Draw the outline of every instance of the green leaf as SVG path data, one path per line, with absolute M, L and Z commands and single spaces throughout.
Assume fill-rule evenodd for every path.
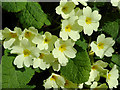
M 10 51 L 11 50 L 5 49 L 4 51 L 4 55 L 9 55 Z
M 88 3 L 92 8 L 93 6 L 97 8 L 98 7 L 103 7 L 105 4 L 105 2 L 101 2 L 95 1 L 97 2 L 90 2 Z
M 2 65 L 0 63 L 0 90 L 1 90 L 2 86 Z
M 113 56 L 112 54 L 112 59 L 111 59 L 113 62 L 114 63 L 120 67 L 120 55 L 118 54 L 114 54 Z
M 30 68 L 26 68 L 25 70 L 20 69 L 16 70 L 14 66 L 13 67 L 12 63 L 15 58 L 16 57 L 11 56 L 7 56 L 6 55 L 2 56 L 2 87 L 5 88 L 31 88 L 35 86 L 29 86 L 28 87 L 27 82 L 28 84 L 34 74 L 34 70 Z
M 109 66 L 111 69 L 114 65 L 112 62 L 110 62 Z
M 117 39 L 117 42 L 120 43 L 120 35 Z
M 83 49 L 86 50 L 88 46 L 88 44 L 84 41 L 78 40 L 77 42 L 76 40 L 76 45 L 77 45 Z
M 3 2 L 2 4 L 2 8 L 8 11 L 9 12 L 18 12 L 26 8 L 25 7 L 25 6 L 27 2 Z
M 20 22 L 23 26 L 25 28 L 29 28 L 27 27 L 33 26 L 38 29 L 40 29 L 44 24 L 49 25 L 51 25 L 50 21 L 47 19 L 47 15 L 45 14 L 41 8 L 41 6 L 36 2 L 28 2 L 26 5 L 26 9 L 19 13 L 17 16 L 19 18 Z
M 119 25 L 117 19 L 116 21 L 105 23 L 105 24 L 102 29 L 103 29 L 104 32 L 110 35 L 115 39 L 117 37 L 119 30 Z
M 79 48 L 78 51 L 79 51 L 76 56 L 73 60 L 70 59 L 67 65 L 67 66 L 62 67 L 60 71 L 63 76 L 68 80 L 72 81 L 73 83 L 77 83 L 78 84 L 86 82 L 88 80 L 90 71 L 91 71 L 91 65 L 89 57 L 86 50 L 85 52 L 83 49 Z
M 39 68 L 35 68 L 34 70 L 39 73 L 41 72 Z

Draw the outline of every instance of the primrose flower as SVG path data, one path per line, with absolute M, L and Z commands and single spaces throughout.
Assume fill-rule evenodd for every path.
M 112 87 L 117 88 L 118 82 L 118 80 L 117 80 L 119 77 L 119 73 L 116 65 L 114 65 L 111 71 L 108 73 L 107 74 L 106 82 L 108 83 L 109 87 L 110 88 L 114 88 Z
M 1 34 L 0 39 L 0 40 L 4 40 L 4 41 L 3 45 L 5 49 L 12 49 L 10 48 L 14 45 L 18 45 L 19 43 L 19 37 L 22 32 L 20 28 L 16 27 L 15 26 L 14 31 L 12 31 L 8 28 L 4 28 L 4 30 L 0 30 L 0 36 Z
M 54 44 L 57 39 L 57 36 L 50 34 L 52 33 L 46 32 L 45 33 L 45 34 L 41 36 L 42 35 L 38 35 L 31 41 L 39 46 L 36 46 L 41 50 L 45 50 L 43 49 L 48 50 L 50 51 L 53 50 L 54 46 L 53 44 Z
M 40 51 L 40 53 L 39 57 L 35 58 L 34 57 L 33 64 L 33 68 L 38 68 L 38 67 L 43 70 L 48 69 L 50 67 L 50 63 L 54 62 L 54 58 L 52 54 L 50 52 L 46 51 Z
M 52 75 L 46 80 L 44 80 L 44 85 L 42 85 L 46 88 L 53 88 L 51 87 L 56 88 L 61 88 L 59 87 L 63 88 L 65 83 L 65 81 L 63 77 L 57 74 L 52 73 Z
M 112 6 L 118 6 L 120 10 L 120 0 L 111 0 Z
M 100 88 L 103 89 L 104 87 L 104 90 L 108 90 L 106 89 L 108 88 L 106 84 L 104 83 L 98 86 L 98 83 L 97 82 L 93 82 L 93 83 L 90 87 L 91 89 L 89 90 L 97 90 L 98 89 L 99 90 Z
M 75 43 L 72 42 L 71 39 L 69 39 L 66 41 L 60 40 L 62 39 L 57 39 L 57 41 L 55 43 L 55 47 L 52 52 L 52 53 L 54 57 L 54 58 L 58 58 L 59 63 L 63 66 L 67 66 L 66 65 L 68 61 L 68 58 L 75 58 L 76 56 L 77 51 L 73 48 L 73 47 Z
M 72 10 L 74 10 L 75 6 L 76 5 L 72 2 L 65 0 L 61 0 L 60 3 L 61 4 L 57 7 L 56 8 L 56 12 L 59 16 L 61 13 L 61 16 L 65 19 L 67 19 L 69 16 Z
M 93 13 L 91 8 L 87 6 L 86 9 L 84 6 L 83 11 L 83 15 L 79 17 L 78 24 L 82 26 L 83 26 L 84 29 L 83 30 L 85 35 L 86 33 L 89 37 L 93 32 L 93 30 L 96 31 L 98 30 L 99 25 L 99 21 L 101 18 L 101 16 L 96 9 L 95 11 L 94 9 Z
M 101 58 L 105 57 L 104 56 L 104 55 L 108 57 L 111 57 L 113 52 L 114 52 L 114 49 L 112 47 L 115 43 L 115 41 L 110 37 L 105 38 L 105 35 L 103 34 L 99 35 L 97 38 L 97 42 L 95 42 L 93 41 L 90 45 L 93 52 L 95 52 L 95 54 Z
M 90 74 L 89 79 L 86 83 L 85 81 L 85 84 L 90 85 L 91 85 L 91 81 L 92 82 L 95 80 L 99 80 L 100 76 L 101 75 L 102 75 L 106 74 L 107 70 L 103 68 L 107 67 L 108 63 L 104 62 L 100 60 L 99 60 L 92 65 Z
M 80 36 L 79 32 L 82 31 L 82 27 L 78 25 L 77 21 L 75 21 L 79 18 L 76 16 L 72 16 L 71 18 L 67 20 L 63 20 L 62 23 L 62 30 L 60 32 L 60 37 L 64 40 L 68 40 L 68 36 L 75 41 L 77 41 L 80 37 Z
M 89 0 L 71 0 L 77 5 L 79 5 L 79 1 L 82 5 L 87 6 L 87 3 L 85 3 Z
M 107 62 L 103 62 L 102 60 L 99 60 L 95 62 L 92 66 L 92 70 L 96 70 L 99 71 L 99 74 L 102 75 L 106 74 L 107 70 L 108 69 L 103 69 L 105 68 L 109 65 L 108 64 Z
M 33 27 L 29 27 L 27 30 L 26 27 L 20 36 L 20 40 L 25 39 L 23 38 L 30 40 L 28 41 L 32 41 L 34 37 L 38 34 L 38 30 Z
M 34 45 L 33 47 L 31 44 L 27 39 L 25 39 L 20 41 L 20 45 L 18 46 L 13 46 L 11 52 L 13 54 L 18 54 L 18 55 L 15 59 L 13 63 L 15 64 L 13 65 L 17 65 L 18 68 L 22 68 L 24 64 L 26 67 L 31 67 L 29 66 L 33 64 L 32 59 L 39 56 L 39 51 L 40 53 L 39 49 Z

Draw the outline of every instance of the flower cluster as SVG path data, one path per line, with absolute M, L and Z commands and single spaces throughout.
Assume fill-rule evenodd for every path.
M 75 43 L 70 39 L 64 41 L 56 36 L 51 34 L 50 32 L 45 32 L 44 35 L 39 34 L 37 29 L 33 28 L 35 27 L 31 27 L 28 29 L 24 29 L 23 32 L 20 28 L 16 27 L 15 26 L 14 31 L 12 31 L 8 28 L 5 28 L 2 32 L 2 29 L 0 32 L 2 36 L 1 35 L 1 40 L 5 40 L 4 41 L 3 45 L 5 49 L 7 49 L 11 50 L 10 54 L 15 54 L 19 55 L 15 58 L 14 63 L 18 68 L 23 68 L 24 66 L 29 67 L 30 67 L 32 64 L 33 68 L 38 68 L 38 67 L 43 70 L 47 69 L 52 66 L 54 71 L 58 71 L 60 70 L 60 66 L 66 66 L 68 62 L 68 58 L 73 58 L 75 57 L 77 52 L 73 47 Z
M 82 0 L 73 0 L 73 2 L 64 0 L 61 0 L 60 3 L 61 4 L 57 7 L 56 8 L 56 12 L 59 16 L 60 14 L 64 20 L 62 20 L 62 25 L 60 33 L 60 37 L 64 40 L 68 40 L 70 37 L 73 41 L 77 41 L 80 37 L 80 34 L 79 34 L 83 29 L 84 34 L 86 34 L 89 36 L 91 36 L 93 32 L 93 31 L 97 31 L 99 26 L 99 21 L 101 18 L 101 16 L 97 10 L 94 10 L 92 13 L 92 9 L 88 6 L 86 5 L 88 4 L 84 1 L 84 4 L 82 3 L 84 6 L 87 6 L 83 8 L 83 10 L 77 7 L 75 9 L 75 3 L 76 5 L 80 4 L 77 2 L 82 2 Z M 104 62 L 100 60 L 99 60 L 92 65 L 89 80 L 86 82 L 78 85 L 73 83 L 69 81 L 64 79 L 63 83 L 65 88 L 83 88 L 83 84 L 90 85 L 91 85 L 90 88 L 108 88 L 106 84 L 104 83 L 98 86 L 96 85 L 98 85 L 97 81 L 99 81 L 101 76 L 106 78 L 106 82 L 108 83 L 110 89 L 111 88 L 115 87 L 118 85 L 118 81 L 117 80 L 119 76 L 118 73 L 118 71 L 115 64 L 113 68 L 108 74 L 108 70 L 107 69 L 103 69 L 107 67 L 108 63 Z M 102 34 L 98 36 L 97 41 L 97 42 L 94 41 L 90 43 L 91 49 L 94 53 L 101 58 L 105 57 L 103 56 L 111 57 L 114 50 L 112 47 L 115 43 L 115 41 L 110 37 L 105 38 L 105 36 L 106 35 Z M 44 84 L 45 88 L 49 88 L 50 87 L 46 86 L 46 83 L 50 82 L 52 75 L 46 81 L 45 86 Z M 57 83 L 59 87 L 63 88 L 63 86 L 60 86 L 59 83 L 56 78 L 51 80 L 56 81 L 56 85 Z M 116 74 L 116 78 L 113 78 L 113 75 Z M 68 53 L 74 56 L 75 55 L 71 53 L 71 52 Z M 64 62 L 67 62 L 65 58 L 64 57 Z M 56 56 L 57 57 L 59 56 L 59 52 Z M 110 84 L 113 82 L 115 82 L 115 84 Z M 73 52 L 75 50 L 69 50 Z M 113 71 L 114 69 L 114 73 L 112 73 Z M 58 81 L 62 81 L 62 78 L 61 80 Z M 51 87 L 55 88 L 54 86 Z M 53 85 L 55 84 L 50 84 Z M 109 74 L 110 73 L 112 74 Z
M 56 88 L 60 88 L 58 87 L 65 88 L 78 88 L 82 89 L 84 84 L 89 85 L 90 85 L 90 88 L 95 89 L 99 88 L 97 89 L 103 88 L 107 90 L 107 89 L 109 85 L 109 88 L 117 88 L 118 82 L 119 75 L 118 70 L 116 65 L 115 64 L 110 72 L 108 69 L 104 69 L 108 66 L 108 63 L 101 61 L 103 60 L 99 60 L 97 61 L 91 66 L 91 70 L 89 78 L 87 82 L 80 84 L 79 85 L 71 82 L 72 81 L 67 80 L 63 77 L 57 74 L 52 73 L 52 75 L 46 80 L 44 80 L 44 85 L 42 85 L 46 88 L 53 88 L 51 87 Z M 106 82 L 108 83 L 108 85 L 107 87 L 106 83 L 101 84 L 98 86 L 98 82 L 100 79 L 100 77 L 102 77 L 106 78 Z
M 109 64 L 100 60 L 99 60 L 97 61 L 91 66 L 91 70 L 89 78 L 87 82 L 85 82 L 85 84 L 90 85 L 91 85 L 91 88 L 108 88 L 106 84 L 104 83 L 99 86 L 96 86 L 99 84 L 97 83 L 100 79 L 100 77 L 102 77 L 106 78 L 106 82 L 108 83 L 109 87 L 110 88 L 114 88 L 112 87 L 117 88 L 118 82 L 117 80 L 119 76 L 118 70 L 116 65 L 114 65 L 112 69 L 108 74 L 108 70 L 106 69 L 105 69 L 108 65 Z
M 80 32 L 82 32 L 87 35 L 90 36 L 94 33 L 93 31 L 97 32 L 99 27 L 99 20 L 100 22 L 102 16 L 101 15 L 97 10 L 92 11 L 92 9 L 88 6 L 87 5 L 86 1 L 89 1 L 87 0 L 74 0 L 70 1 L 64 0 L 60 0 L 60 5 L 55 8 L 57 14 L 62 16 L 61 25 L 61 29 L 58 38 L 56 35 L 52 35 L 50 32 L 46 32 L 42 35 L 38 33 L 38 30 L 33 27 L 26 28 L 22 31 L 21 28 L 15 27 L 13 31 L 8 28 L 4 28 L 4 30 L 0 30 L 0 40 L 4 40 L 3 45 L 5 49 L 7 49 L 11 50 L 10 54 L 15 54 L 17 55 L 13 63 L 19 68 L 28 67 L 32 66 L 34 68 L 39 68 L 43 70 L 45 70 L 51 67 L 52 67 L 54 71 L 59 71 L 61 67 L 62 66 L 66 66 L 69 61 L 69 58 L 75 58 L 76 56 L 77 51 L 74 47 L 75 43 L 79 38 L 80 40 Z M 118 84 L 117 80 L 119 76 L 117 67 L 115 64 L 110 72 L 106 67 L 108 66 L 108 63 L 101 60 L 99 60 L 92 64 L 89 78 L 87 82 L 79 84 L 76 84 L 68 80 L 61 75 L 60 75 L 53 73 L 51 75 L 48 79 L 44 80 L 44 82 L 43 86 L 46 88 L 83 88 L 83 84 L 90 85 L 90 88 L 107 88 L 107 85 L 104 83 L 100 85 L 98 85 L 98 81 L 100 80 L 100 76 L 106 78 L 106 82 L 108 83 L 109 88 L 116 88 Z M 91 46 L 91 51 L 96 54 L 96 56 L 100 57 L 101 59 L 105 56 L 107 57 L 111 57 L 114 52 L 113 46 L 116 42 L 110 37 L 106 37 L 104 36 L 106 35 L 102 34 L 97 37 L 97 41 L 92 41 L 89 46 L 90 48 Z M 77 4 L 78 6 L 80 2 L 83 6 L 87 6 L 82 9 L 78 7 L 76 7 Z

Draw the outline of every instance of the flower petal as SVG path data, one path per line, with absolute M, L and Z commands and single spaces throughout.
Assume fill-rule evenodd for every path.
M 114 52 L 114 50 L 111 46 L 110 48 L 108 48 L 104 55 L 108 57 L 111 57 L 113 52 Z
M 59 50 L 55 48 L 52 52 L 52 53 L 54 57 L 54 58 L 58 58 L 59 56 Z
M 79 25 L 84 26 L 86 24 L 85 19 L 86 21 L 86 17 L 84 16 L 80 16 L 78 22 Z
M 87 17 L 91 17 L 90 16 L 92 12 L 92 9 L 91 8 L 87 6 L 86 8 L 83 8 L 83 15 Z
M 97 50 L 97 46 L 93 41 L 90 45 L 93 52 L 95 52 Z
M 40 59 L 36 58 L 33 60 L 33 68 L 38 68 L 40 65 Z
M 56 82 L 60 87 L 64 88 L 65 80 L 62 76 L 57 76 L 56 78 Z
M 39 35 L 37 35 L 37 37 L 36 35 L 32 41 L 33 43 L 37 44 L 42 43 L 43 38 Z
M 99 26 L 99 22 L 95 22 L 97 23 L 91 23 L 91 27 L 92 26 L 94 31 L 97 31 Z
M 62 6 L 61 8 L 61 6 L 57 6 L 59 7 L 55 7 L 57 8 L 55 9 L 57 14 L 60 15 L 61 13 Z
M 93 32 L 93 27 L 90 25 L 85 25 L 84 28 L 84 34 L 87 34 L 89 37 Z
M 50 64 L 46 64 L 46 62 L 45 62 L 41 59 L 40 58 L 40 63 L 39 67 L 43 70 L 45 70 L 45 69 L 50 67 Z
M 50 80 L 45 81 L 47 82 L 43 81 L 45 82 L 43 86 L 46 88 L 52 88 L 52 81 Z
M 68 34 L 70 38 L 74 40 L 75 41 L 77 41 L 80 37 L 80 35 L 78 31 L 75 31 L 71 30 Z
M 70 58 L 75 58 L 76 56 L 77 51 L 72 47 L 68 46 L 67 48 L 66 46 L 66 50 L 64 52 L 65 55 Z
M 61 65 L 62 66 L 66 66 L 66 65 L 68 62 L 68 57 L 67 59 L 63 53 L 61 53 L 58 58 L 58 60 Z
M 24 61 L 24 65 L 27 67 L 31 67 L 29 66 L 33 64 L 32 59 L 32 57 L 28 56 L 29 57 L 25 57 Z
M 53 62 L 52 66 L 54 71 L 59 71 L 60 69 L 60 64 L 57 62 Z
M 23 66 L 24 58 L 25 60 L 23 53 L 22 55 L 18 55 L 15 59 L 14 61 L 14 65 L 17 65 L 18 68 L 22 68 Z
M 107 37 L 105 40 L 106 45 L 111 46 L 112 46 L 116 43 L 115 42 L 111 37 Z
M 5 49 L 10 49 L 11 45 L 14 43 L 15 39 L 13 38 L 9 39 L 11 40 L 5 41 L 4 41 L 3 45 Z
M 101 15 L 97 13 L 99 12 L 96 10 L 94 10 L 91 15 L 92 20 L 97 21 L 97 22 L 101 19 Z
M 14 46 L 10 49 L 12 49 L 10 53 L 15 54 L 22 54 L 23 52 L 23 48 L 19 46 Z
M 63 40 L 67 40 L 68 39 L 68 35 L 67 32 L 63 31 L 60 31 L 60 36 Z
M 56 43 L 55 41 L 55 47 L 58 48 L 60 47 L 60 39 L 57 39 Z
M 104 51 L 102 50 L 96 50 L 95 54 L 101 58 L 103 58 L 104 54 Z
M 105 36 L 106 35 L 102 34 L 98 36 L 97 39 L 97 44 L 101 42 L 104 42 L 105 38 Z

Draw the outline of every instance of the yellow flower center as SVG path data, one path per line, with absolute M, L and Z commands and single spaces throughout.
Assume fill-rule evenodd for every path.
M 68 11 L 68 7 L 65 7 L 65 5 L 62 9 L 63 12 L 67 12 Z
M 67 32 L 70 32 L 71 30 L 71 26 L 69 25 L 68 24 L 65 28 L 66 33 Z
M 97 65 L 93 65 L 92 68 L 94 70 L 95 70 L 99 67 Z
M 16 38 L 17 36 L 17 34 L 15 33 L 10 32 L 10 34 L 12 38 Z
M 42 52 L 39 57 L 41 59 L 43 59 L 44 55 Z
M 27 49 L 26 49 L 22 52 L 24 53 L 24 57 L 26 57 L 30 55 L 32 53 Z
M 110 79 L 111 75 L 112 74 L 108 74 L 108 79 Z
M 54 74 L 50 79 L 50 80 L 54 80 L 55 81 L 56 80 L 56 76 Z
M 103 49 L 104 47 L 104 43 L 101 43 L 101 42 L 97 44 L 98 49 Z
M 31 37 L 32 33 L 27 31 L 25 33 L 25 37 L 27 38 Z
M 66 50 L 66 44 L 65 46 L 64 44 L 60 46 L 59 49 L 62 53 L 63 52 Z
M 44 39 L 44 43 L 48 44 L 50 41 L 50 39 L 46 38 Z
M 89 17 L 86 18 L 86 23 L 89 24 L 93 23 L 90 21 L 93 20 Z

